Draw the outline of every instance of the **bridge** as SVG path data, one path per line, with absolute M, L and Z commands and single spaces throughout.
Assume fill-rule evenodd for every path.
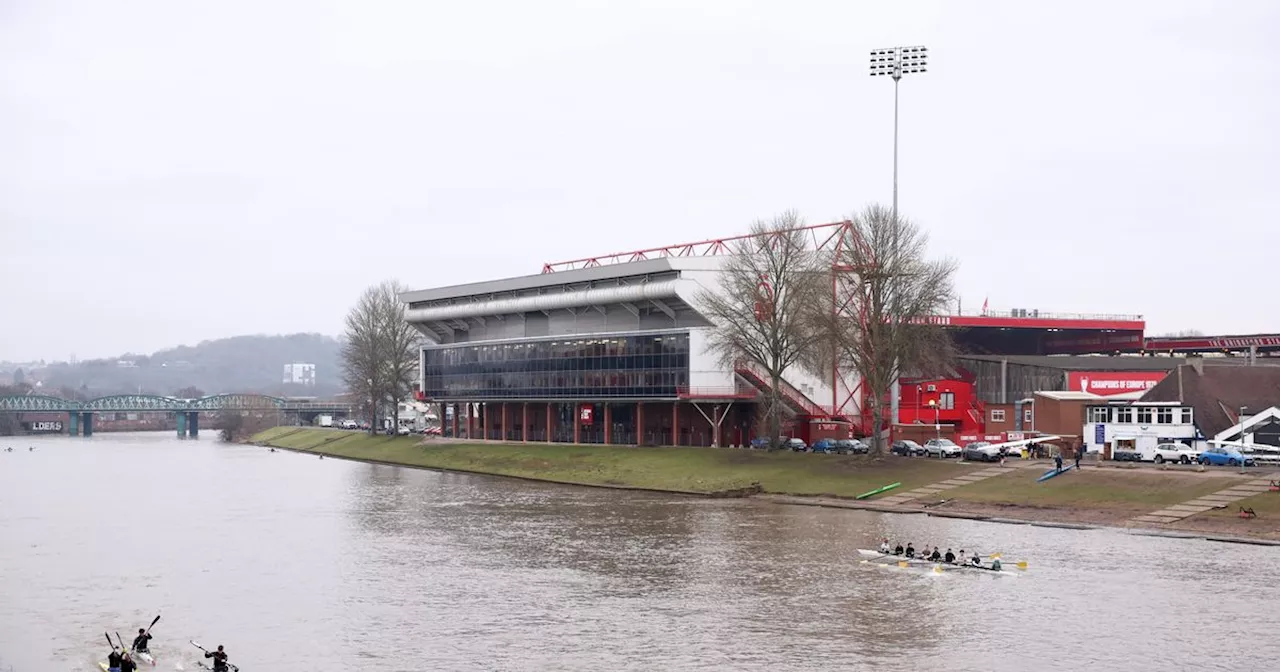
M 0 412 L 68 413 L 69 434 L 78 436 L 82 425 L 84 437 L 91 436 L 93 431 L 93 416 L 95 412 L 161 412 L 174 413 L 177 419 L 177 432 L 179 437 L 198 436 L 200 412 L 267 412 L 317 415 L 323 413 L 352 414 L 353 404 L 335 401 L 302 401 L 257 394 L 237 394 L 211 395 L 194 399 L 138 394 L 112 395 L 81 402 L 36 394 L 0 396 Z

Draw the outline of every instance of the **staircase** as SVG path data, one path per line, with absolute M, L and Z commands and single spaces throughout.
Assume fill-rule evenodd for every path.
M 779 398 L 794 412 L 801 415 L 824 417 L 830 415 L 820 406 L 811 400 L 803 393 L 784 380 L 780 380 L 779 391 Z M 768 374 L 756 364 L 740 359 L 734 366 L 735 373 L 767 395 L 770 390 L 770 382 Z

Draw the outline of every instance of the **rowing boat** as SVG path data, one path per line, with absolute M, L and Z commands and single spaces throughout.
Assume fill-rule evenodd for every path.
M 990 566 L 967 564 L 957 564 L 933 561 L 923 558 L 910 558 L 881 552 L 877 550 L 865 549 L 857 549 L 861 555 L 878 559 L 906 562 L 909 566 L 924 567 L 933 566 L 936 571 L 977 570 L 992 572 L 999 574 L 1014 574 L 1004 568 L 996 569 Z
M 148 652 L 136 651 L 131 655 L 137 659 L 152 666 L 156 665 L 154 656 Z

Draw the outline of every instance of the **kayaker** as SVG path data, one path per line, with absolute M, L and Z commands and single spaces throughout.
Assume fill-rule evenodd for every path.
M 120 665 L 120 672 L 136 672 L 137 666 L 132 659 L 131 655 L 127 651 L 121 655 L 122 659 Z
M 216 651 L 212 652 L 205 651 L 205 658 L 213 658 L 213 668 L 214 672 L 229 672 L 227 660 L 228 657 L 224 650 L 223 645 L 219 645 Z
M 120 652 L 115 649 L 113 649 L 108 657 L 108 672 L 121 672 L 121 666 L 122 656 Z
M 882 542 L 879 549 L 881 553 L 886 554 L 890 554 L 890 546 L 889 541 L 886 537 Z
M 905 556 L 908 558 L 914 558 L 916 552 L 911 542 L 909 542 L 905 550 Z
M 938 547 L 934 546 L 932 552 L 929 557 L 929 560 L 936 562 L 941 560 L 942 557 L 939 551 Z
M 948 549 L 944 557 L 944 561 L 949 564 L 954 564 L 956 557 L 952 550 Z
M 149 653 L 148 647 L 148 643 L 152 636 L 144 629 L 140 627 L 138 636 L 134 640 L 132 646 L 132 650 L 141 653 Z
M 900 556 L 904 554 L 904 547 L 899 542 L 893 550 L 893 555 Z

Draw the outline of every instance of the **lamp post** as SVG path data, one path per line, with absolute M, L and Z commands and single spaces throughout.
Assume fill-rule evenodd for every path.
M 927 48 L 922 46 L 880 48 L 870 52 L 870 76 L 890 76 L 894 82 L 893 178 L 892 215 L 896 225 L 898 214 L 898 95 L 899 83 L 904 74 L 926 73 L 927 57 Z M 896 420 L 899 412 L 900 396 L 898 378 L 895 374 L 891 390 L 891 416 Z M 898 362 L 895 358 L 894 365 L 896 374 Z
M 935 411 L 935 426 L 936 438 L 940 439 L 940 407 L 936 400 L 931 399 L 928 403 L 931 408 Z

